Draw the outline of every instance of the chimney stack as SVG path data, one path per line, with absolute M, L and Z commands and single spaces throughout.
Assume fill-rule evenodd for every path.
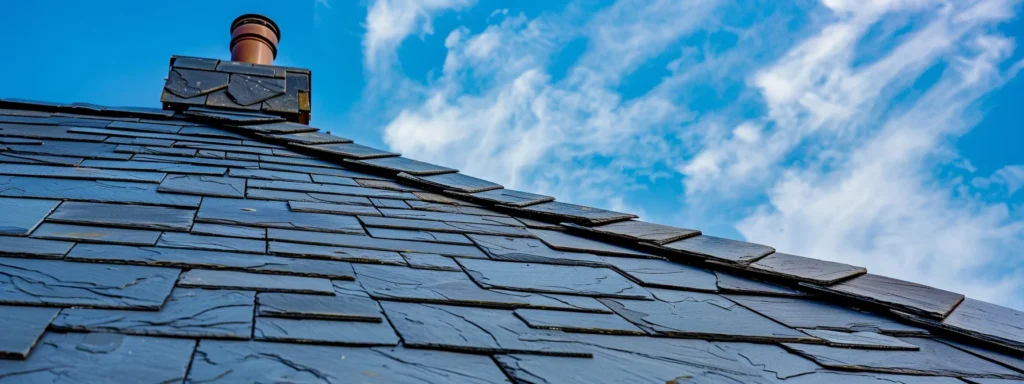
M 280 39 L 280 29 L 272 20 L 264 16 L 256 14 L 245 14 L 235 19 L 231 25 L 231 40 L 230 44 L 231 60 L 271 66 L 277 54 L 277 45 Z

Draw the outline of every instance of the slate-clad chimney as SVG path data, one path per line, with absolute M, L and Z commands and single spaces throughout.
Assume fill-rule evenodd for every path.
M 277 54 L 277 45 L 280 39 L 280 30 L 274 22 L 265 16 L 253 14 L 245 14 L 235 19 L 231 25 L 231 61 L 181 56 L 171 56 L 170 68 L 161 99 L 164 109 L 183 111 L 196 108 L 213 109 L 231 113 L 266 114 L 282 117 L 290 121 L 308 124 L 310 116 L 311 73 L 308 69 L 276 66 L 271 65 Z

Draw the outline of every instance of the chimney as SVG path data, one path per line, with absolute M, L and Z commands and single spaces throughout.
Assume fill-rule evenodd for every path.
M 232 38 L 230 42 L 231 60 L 234 61 L 265 65 L 272 65 L 277 53 L 277 45 L 280 40 L 280 29 L 270 18 L 257 14 L 244 14 L 235 19 L 232 23 L 230 29 Z

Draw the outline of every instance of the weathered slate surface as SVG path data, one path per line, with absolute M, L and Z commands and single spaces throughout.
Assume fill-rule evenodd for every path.
M 236 252 L 259 253 L 266 253 L 266 242 L 262 240 L 200 235 L 176 232 L 165 232 L 160 237 L 155 245 L 159 247 L 210 250 Z
M 370 249 L 400 252 L 413 252 L 428 253 L 475 258 L 487 258 L 478 248 L 471 246 L 412 241 L 384 239 L 376 239 L 368 236 L 332 233 L 325 233 L 269 228 L 267 237 L 272 240 L 278 240 L 297 243 L 332 245 L 344 247 Z
M 399 339 L 389 324 L 384 322 L 338 321 L 334 320 L 257 317 L 255 322 L 254 339 L 259 340 L 267 340 L 283 342 L 313 343 L 347 345 L 378 346 L 385 346 L 398 345 Z
M 360 289 L 352 289 L 353 285 L 358 287 L 358 283 L 349 283 L 339 286 L 345 282 L 334 282 L 336 295 L 332 296 L 265 292 L 258 295 L 259 305 L 257 315 L 267 317 L 278 317 L 376 322 L 382 322 L 382 312 L 378 304 Z
M 525 228 L 502 225 L 480 224 L 457 222 L 451 222 L 428 220 L 409 219 L 384 217 L 360 216 L 360 220 L 368 227 L 373 227 L 403 229 L 420 230 L 443 232 L 522 237 L 531 237 L 531 235 Z
M 781 297 L 726 295 L 731 300 L 787 326 L 795 328 L 822 329 L 842 331 L 861 331 L 878 332 L 891 335 L 917 335 L 928 334 L 925 330 L 882 316 L 812 299 Z
M 531 292 L 551 293 L 601 297 L 613 297 L 637 299 L 651 299 L 651 293 L 610 269 L 602 268 L 505 262 L 473 259 L 459 259 L 458 261 L 474 280 L 483 287 Z
M 914 322 L 940 328 L 944 330 L 989 342 L 1020 351 L 1024 356 L 1024 312 L 1019 311 L 989 303 L 967 298 L 948 316 L 941 322 L 936 320 L 898 311 L 892 311 L 904 319 Z
M 527 230 L 539 238 L 546 244 L 553 248 L 561 250 L 623 256 L 655 258 L 655 256 L 648 253 L 586 238 L 559 231 L 555 231 L 539 229 L 529 229 Z
M 669 243 L 663 245 L 666 249 L 681 251 L 688 254 L 728 263 L 737 263 L 742 264 L 754 262 L 774 252 L 773 248 L 767 246 L 705 235 L 701 235 Z
M 919 350 L 918 346 L 907 343 L 895 337 L 872 332 L 843 332 L 827 330 L 803 330 L 805 333 L 823 340 L 828 345 L 836 347 L 847 347 L 867 349 Z
M 4 210 L 3 215 L 0 215 L 0 235 L 17 236 L 27 236 L 41 223 L 60 202 L 53 200 L 25 199 L 12 198 L 0 198 L 0 205 Z
M 773 253 L 749 265 L 750 268 L 766 273 L 786 278 L 818 284 L 829 285 L 839 281 L 866 273 L 866 269 L 845 264 L 781 253 Z
M 593 266 L 605 266 L 609 264 L 602 257 L 588 253 L 558 251 L 553 249 L 536 239 L 499 236 L 492 236 L 471 234 L 467 236 L 494 260 L 570 265 Z
M 354 248 L 331 246 L 327 246 L 276 241 L 269 242 L 268 250 L 271 254 L 313 258 L 317 258 L 366 263 L 371 263 L 405 265 L 405 261 L 397 252 Z
M 644 331 L 617 315 L 612 314 L 578 313 L 530 309 L 516 309 L 514 314 L 533 328 L 558 330 L 570 332 L 637 335 L 646 335 Z
M 245 194 L 245 187 L 246 183 L 245 179 L 222 176 L 188 175 L 189 174 L 169 174 L 163 180 L 157 189 L 159 192 L 207 196 L 212 196 L 242 198 Z
M 0 196 L 11 197 L 44 198 L 61 198 L 70 200 L 104 202 L 148 204 L 191 208 L 198 207 L 201 198 L 197 196 L 162 194 L 156 191 L 157 185 L 152 184 L 110 181 L 55 179 L 17 176 L 0 176 Z
M 44 223 L 31 235 L 36 238 L 73 241 L 106 243 L 130 245 L 154 245 L 160 235 L 159 231 L 106 227 L 78 225 L 50 223 Z
M 660 259 L 646 259 L 608 256 L 601 258 L 604 262 L 614 267 L 635 281 L 646 286 L 699 291 L 714 292 L 718 290 L 717 284 L 718 279 L 714 273 L 704 269 Z
M 177 285 L 184 287 L 190 287 L 214 289 L 228 289 L 255 290 L 261 292 L 284 292 L 334 295 L 334 291 L 330 281 L 320 278 L 259 274 L 230 271 L 204 270 L 192 270 L 182 273 Z
M 287 202 L 212 198 L 205 198 L 196 217 L 196 221 L 215 223 L 280 228 L 302 229 L 316 231 L 348 233 L 361 234 L 365 233 L 358 221 L 354 217 L 302 212 L 294 212 L 289 209 Z
M 504 187 L 500 185 L 489 181 L 458 173 L 453 173 L 425 176 L 420 176 L 403 173 L 399 173 L 398 177 L 417 183 L 428 185 L 437 188 L 465 193 L 472 193 L 500 189 Z
M 812 288 L 844 296 L 892 307 L 899 310 L 928 317 L 940 319 L 944 318 L 964 299 L 964 295 L 905 281 L 872 274 L 865 274 L 830 286 L 806 285 Z
M 460 196 L 468 199 L 515 207 L 523 207 L 531 205 L 554 201 L 554 197 L 507 189 L 492 190 L 474 193 L 450 192 L 454 195 Z
M 533 205 L 521 208 L 524 212 L 542 217 L 551 218 L 561 221 L 567 221 L 590 225 L 597 225 L 636 218 L 638 216 L 631 214 L 617 212 L 567 203 L 554 201 Z
M 57 314 L 60 309 L 54 308 L 0 305 L 0 324 L 3 324 L 4 333 L 0 340 L 0 359 L 25 359 L 43 333 Z
M 194 223 L 191 229 L 191 233 L 195 234 L 228 237 L 254 239 L 266 239 L 266 228 L 219 224 L 201 223 Z
M 715 271 L 718 278 L 717 285 L 720 291 L 729 293 L 771 296 L 788 296 L 797 297 L 808 296 L 808 294 L 793 288 L 769 282 L 757 280 L 720 271 Z
M 0 236 L 0 255 L 7 256 L 41 258 L 61 258 L 74 246 L 73 242 L 40 239 L 20 237 Z
M 88 263 L 75 263 L 53 260 L 43 260 L 0 258 L 0 303 L 58 306 L 73 306 L 111 308 L 125 308 L 154 310 L 159 308 L 170 293 L 179 273 L 179 269 Z
M 698 230 L 679 228 L 654 223 L 650 223 L 636 220 L 627 220 L 603 225 L 590 227 L 571 223 L 565 223 L 564 226 L 577 230 L 603 235 L 611 236 L 623 239 L 637 241 L 645 241 L 660 244 L 664 244 L 696 236 L 702 233 Z
M 186 231 L 192 226 L 195 210 L 166 207 L 137 205 L 90 203 L 86 202 L 64 202 L 59 208 L 48 217 L 48 221 L 81 224 L 90 224 L 148 229 Z

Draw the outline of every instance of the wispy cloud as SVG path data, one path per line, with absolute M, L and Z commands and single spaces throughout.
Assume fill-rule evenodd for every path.
M 387 60 L 389 55 L 393 55 L 396 48 L 404 39 L 413 34 L 433 34 L 432 17 L 437 13 L 452 9 L 458 9 L 474 4 L 476 0 L 376 0 L 371 4 L 365 23 L 366 32 L 363 43 L 364 51 L 364 60 L 368 68 L 373 69 L 381 62 Z

